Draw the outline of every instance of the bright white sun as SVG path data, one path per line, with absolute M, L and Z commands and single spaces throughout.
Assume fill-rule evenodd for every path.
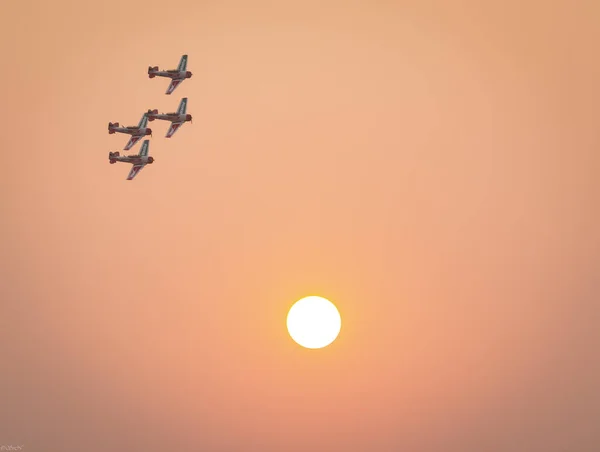
M 331 344 L 338 337 L 341 327 L 341 317 L 335 305 L 328 300 L 324 298 L 316 296 L 309 296 L 298 301 L 290 308 L 287 318 L 287 325 L 288 331 L 293 340 L 303 347 L 311 349 L 317 349 L 325 347 Z

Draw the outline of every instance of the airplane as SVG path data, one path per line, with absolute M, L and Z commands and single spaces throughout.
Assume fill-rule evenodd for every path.
M 145 113 L 140 120 L 137 126 L 120 127 L 119 123 L 114 123 L 109 122 L 108 127 L 109 134 L 114 134 L 115 132 L 132 135 L 130 139 L 126 145 L 122 150 L 128 150 L 132 148 L 141 138 L 147 135 L 152 136 L 152 130 L 147 127 L 148 118 Z
M 166 70 L 160 71 L 158 66 L 152 67 L 148 67 L 148 74 L 149 78 L 154 78 L 155 76 L 171 78 L 171 81 L 166 92 L 167 95 L 169 95 L 186 79 L 192 77 L 192 73 L 186 70 L 187 67 L 188 55 L 182 55 L 177 69 L 171 70 Z
M 177 130 L 187 121 L 192 122 L 192 115 L 186 113 L 187 106 L 187 102 L 188 98 L 182 98 L 178 107 L 177 111 L 173 113 L 159 114 L 157 110 L 148 110 L 146 114 L 149 120 L 152 121 L 156 119 L 171 121 L 171 124 L 167 132 L 166 137 L 168 138 L 172 137 Z
M 141 148 L 139 154 L 135 155 L 124 156 L 120 156 L 120 152 L 109 152 L 109 160 L 111 165 L 118 161 L 123 162 L 134 164 L 133 165 L 126 180 L 132 180 L 139 172 L 142 169 L 148 164 L 152 164 L 154 162 L 154 158 L 148 155 L 149 151 L 149 140 L 144 140 Z

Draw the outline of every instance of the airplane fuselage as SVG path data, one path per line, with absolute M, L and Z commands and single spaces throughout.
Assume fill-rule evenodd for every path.
M 113 131 L 119 133 L 128 134 L 134 136 L 140 136 L 151 135 L 153 131 L 149 128 L 139 128 L 135 126 L 131 126 L 133 127 L 115 127 L 111 129 Z
M 152 114 L 151 117 L 153 119 L 157 119 L 169 121 L 174 122 L 182 122 L 191 121 L 192 117 L 190 114 L 165 113 L 167 114 Z
M 151 156 L 144 156 L 134 155 L 132 156 L 109 156 L 109 160 L 113 161 L 112 160 L 120 162 L 130 163 L 135 165 L 144 164 L 152 164 L 155 159 Z
M 155 76 L 165 77 L 173 79 L 182 80 L 186 79 L 187 78 L 191 78 L 192 74 L 190 71 L 165 70 L 167 71 L 152 71 L 151 74 Z

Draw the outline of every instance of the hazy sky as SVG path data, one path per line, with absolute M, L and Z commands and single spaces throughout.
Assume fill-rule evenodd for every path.
M 24 451 L 65 452 L 145 451 L 544 452 L 597 452 L 600 448 L 600 122 L 600 6 L 597 1 L 288 1 L 111 1 L 97 2 L 11 2 L 0 17 L 0 80 L 3 86 L 0 182 L 0 445 L 24 445 Z M 135 126 L 145 110 L 174 111 L 184 95 L 194 119 L 166 140 L 167 122 L 154 121 L 149 153 L 156 159 L 132 181 L 125 181 L 130 165 L 108 163 L 107 153 L 122 149 L 128 137 L 107 132 L 108 121 Z M 338 340 L 324 350 L 302 350 L 284 329 L 287 310 L 298 298 L 314 294 L 329 298 L 338 306 L 344 323 Z M 168 79 L 147 77 L 147 67 L 174 68 L 185 52 L 194 75 L 167 97 Z

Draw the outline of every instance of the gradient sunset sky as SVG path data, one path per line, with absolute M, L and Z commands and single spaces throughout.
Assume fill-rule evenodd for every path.
M 5 4 L 0 20 L 0 79 L 2 87 L 0 150 L 0 445 L 22 445 L 24 452 L 188 451 L 333 452 L 594 452 L 600 451 L 600 2 L 596 1 L 228 1 L 129 1 L 82 2 L 36 1 Z M 108 151 L 122 151 L 128 136 L 107 134 L 108 121 L 135 126 L 145 110 L 174 111 L 183 96 L 194 119 L 167 140 L 165 121 L 153 121 L 150 154 L 156 159 L 132 181 L 125 181 L 130 165 L 108 163 Z M 294 343 L 286 331 L 286 315 L 293 302 L 307 295 L 321 295 L 336 303 L 343 321 L 339 339 L 323 350 L 306 350 Z M 168 79 L 147 77 L 147 66 L 174 69 L 183 53 L 194 75 L 167 97 Z

